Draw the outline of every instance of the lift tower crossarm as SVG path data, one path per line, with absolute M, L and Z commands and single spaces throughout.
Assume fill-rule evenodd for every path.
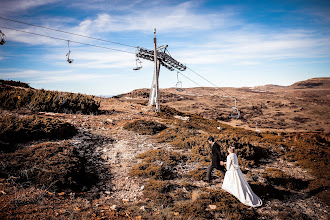
M 167 45 L 165 46 L 159 47 L 157 50 L 157 58 L 162 66 L 163 66 L 172 71 L 173 71 L 176 69 L 180 71 L 184 71 L 186 70 L 186 66 L 173 58 L 165 52 L 159 51 L 162 49 L 167 47 Z M 154 50 L 151 50 L 139 47 L 137 50 L 136 56 L 140 58 L 145 59 L 150 61 L 154 61 Z

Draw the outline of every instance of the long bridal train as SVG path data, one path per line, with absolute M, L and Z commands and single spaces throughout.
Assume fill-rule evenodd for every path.
M 229 153 L 230 153 L 227 157 L 227 161 L 226 165 L 227 171 L 225 175 L 224 180 L 222 187 L 222 189 L 223 189 L 233 195 L 242 203 L 248 206 L 255 207 L 261 206 L 262 205 L 262 201 L 252 190 L 245 178 L 239 167 L 238 162 L 237 156 L 234 152 L 233 154 L 233 149 L 229 149 Z

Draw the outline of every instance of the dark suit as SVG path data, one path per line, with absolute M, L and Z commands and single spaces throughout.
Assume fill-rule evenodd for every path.
M 225 167 L 222 165 L 220 165 L 220 161 L 225 161 L 225 155 L 222 154 L 220 150 L 220 146 L 215 142 L 214 143 L 211 147 L 212 154 L 211 156 L 212 160 L 210 165 L 208 166 L 207 171 L 207 175 L 206 180 L 209 181 L 211 180 L 211 174 L 214 168 L 218 169 L 222 174 L 224 178 L 225 173 L 224 170 Z

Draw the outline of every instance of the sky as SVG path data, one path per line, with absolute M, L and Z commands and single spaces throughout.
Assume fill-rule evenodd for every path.
M 184 1 L 180 0 L 74 0 L 70 1 L 60 0 L 1 0 L 0 18 L 0 29 L 5 35 L 6 43 L 0 46 L 0 79 L 27 82 L 32 88 L 108 96 L 129 92 L 135 89 L 151 87 L 154 69 L 153 62 L 141 59 L 143 68 L 135 72 L 136 62 L 135 52 L 138 46 L 153 50 L 154 27 L 157 32 L 157 46 L 168 45 L 168 51 L 173 58 L 186 65 L 188 69 L 179 73 L 161 67 L 159 79 L 160 88 L 174 87 L 179 80 L 183 87 L 250 87 L 271 84 L 287 86 L 299 81 L 317 77 L 330 77 L 330 12 L 330 1 L 306 0 L 271 1 L 201 0 Z M 67 62 L 68 41 L 70 42 L 70 58 L 74 60 L 71 64 Z M 105 40 L 102 41 L 65 33 L 68 32 Z M 63 31 L 63 32 L 37 27 L 45 27 Z

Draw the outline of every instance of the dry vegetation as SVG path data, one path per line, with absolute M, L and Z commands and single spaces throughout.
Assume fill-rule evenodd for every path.
M 146 188 L 145 197 L 153 200 L 157 206 L 157 201 L 163 201 L 163 205 L 172 211 L 181 213 L 183 218 L 191 217 L 202 218 L 231 218 L 235 219 L 248 218 L 255 219 L 258 214 L 243 206 L 239 208 L 240 204 L 230 195 L 222 196 L 223 192 L 217 188 L 217 195 L 213 200 L 209 188 L 193 186 L 190 190 L 182 190 L 182 181 L 205 180 L 206 174 L 206 167 L 209 163 L 209 147 L 205 141 L 209 135 L 215 136 L 224 152 L 230 144 L 236 147 L 242 171 L 254 179 L 257 174 L 263 178 L 262 182 L 252 182 L 251 185 L 255 192 L 266 202 L 275 199 L 283 199 L 287 196 L 293 196 L 303 189 L 308 196 L 315 196 L 328 205 L 329 195 L 327 191 L 329 187 L 328 164 L 329 155 L 328 142 L 319 134 L 305 134 L 303 139 L 294 137 L 295 133 L 282 135 L 267 133 L 262 135 L 258 133 L 221 124 L 217 121 L 203 118 L 201 116 L 181 113 L 166 106 L 160 116 L 167 119 L 173 118 L 167 121 L 168 128 L 162 131 L 155 137 L 157 141 L 167 143 L 174 147 L 173 151 L 153 150 L 142 154 L 138 157 L 144 160 L 133 168 L 131 174 L 149 178 L 149 187 Z M 267 168 L 261 173 L 254 174 L 252 170 L 275 156 L 275 155 L 293 161 L 297 161 L 297 165 L 301 165 L 305 168 L 311 169 L 312 173 L 318 173 L 317 178 L 311 181 L 297 178 L 276 168 Z M 192 193 L 197 189 L 206 198 L 192 202 Z M 208 206 L 213 204 L 220 208 L 212 212 L 206 211 Z M 196 167 L 182 173 L 182 168 L 189 165 Z M 285 218 L 290 216 L 279 211 L 278 217 Z M 178 114 L 186 119 L 172 119 Z M 318 150 L 306 155 L 310 151 L 318 145 Z M 298 213 L 294 213 L 292 217 L 304 217 Z M 135 122 L 130 123 L 130 129 L 134 128 Z M 140 132 L 140 127 L 136 125 L 136 131 Z M 300 145 L 298 147 L 290 147 L 294 145 Z M 270 219 L 275 216 L 266 216 Z M 227 204 L 230 199 L 230 205 Z
M 80 95 L 22 88 L 24 84 L 20 82 L 2 82 L 1 93 L 1 103 L 0 132 L 0 143 L 5 147 L 0 154 L 0 219 L 7 219 L 327 219 L 329 210 L 329 135 L 325 120 L 323 124 L 314 115 L 317 109 L 321 112 L 328 108 L 327 100 L 315 102 L 323 106 L 307 110 L 300 110 L 310 104 L 302 106 L 296 101 L 287 102 L 276 98 L 267 100 L 271 94 L 256 92 L 254 101 L 242 108 L 242 120 L 228 119 L 230 112 L 226 110 L 222 111 L 227 105 L 220 100 L 213 89 L 203 88 L 211 96 L 198 97 L 188 93 L 181 95 L 174 92 L 162 91 L 164 100 L 169 105 L 162 105 L 161 113 L 155 114 L 145 105 L 149 94 L 147 90 L 141 90 L 109 99 L 87 97 Z M 235 146 L 241 169 L 254 191 L 263 201 L 263 206 L 259 208 L 250 208 L 238 202 L 236 198 L 221 190 L 221 172 L 214 172 L 213 181 L 210 185 L 203 181 L 206 175 L 206 168 L 210 162 L 210 149 L 205 139 L 210 135 L 214 136 L 224 153 L 229 145 Z M 32 107 L 31 100 L 37 94 L 41 97 L 35 106 L 41 106 L 50 93 L 54 97 L 73 97 L 66 103 L 74 103 L 72 110 L 56 110 L 57 108 Z M 312 81 L 296 83 L 293 87 L 310 100 L 316 93 L 316 86 L 322 95 L 324 82 Z M 257 118 L 267 118 L 267 125 L 273 128 L 261 133 L 235 125 L 242 123 L 248 124 Z M 91 112 L 79 110 L 82 103 L 89 103 L 93 106 L 95 115 L 77 114 Z M 320 123 L 316 129 L 306 131 L 306 123 Z M 273 94 L 282 89 L 275 86 L 269 86 Z M 209 97 L 214 104 L 206 109 L 208 102 L 204 97 Z M 288 129 L 274 129 L 281 124 Z M 237 89 L 238 93 L 245 92 L 250 89 Z M 51 111 L 60 113 L 41 113 L 37 111 Z M 291 114 L 288 109 L 295 111 L 302 114 Z M 22 94 L 24 101 L 19 105 Z M 265 88 L 254 88 L 259 91 Z
M 131 123 L 129 123 L 124 126 L 124 128 L 128 130 L 132 130 L 137 132 L 143 135 L 153 135 L 167 128 L 165 125 L 151 121 L 142 120 L 138 120 Z
M 297 131 L 302 132 L 330 132 L 330 113 L 328 110 L 330 106 L 330 98 L 329 94 L 330 82 L 329 78 L 316 78 L 296 83 L 290 86 L 283 86 L 269 85 L 250 88 L 229 88 L 227 87 L 219 89 L 213 88 L 189 88 L 179 92 L 175 88 L 160 90 L 161 102 L 180 111 L 191 113 L 198 114 L 206 118 L 219 120 L 234 127 L 237 126 L 254 131 L 257 121 L 258 125 L 258 130 L 264 131 L 285 132 Z M 140 89 L 121 96 L 135 103 L 146 103 L 147 99 L 145 98 L 148 93 L 148 89 Z M 237 105 L 242 117 L 238 120 L 230 118 L 231 113 L 231 109 L 234 105 L 234 99 L 226 94 L 237 97 Z
M 42 139 L 62 139 L 74 136 L 77 132 L 76 128 L 70 124 L 56 119 L 39 117 L 40 116 L 28 116 L 8 115 L 2 114 L 0 117 L 0 151 L 13 151 L 17 148 L 17 144 L 22 143 L 29 141 L 34 141 Z
M 29 110 L 35 112 L 45 111 L 48 112 L 80 113 L 87 114 L 94 114 L 98 111 L 100 104 L 94 100 L 94 97 L 80 94 L 69 93 L 65 93 L 53 91 L 41 90 L 36 90 L 31 88 L 19 87 L 14 87 L 3 84 L 0 88 L 0 108 L 8 110 L 22 110 L 20 109 Z

